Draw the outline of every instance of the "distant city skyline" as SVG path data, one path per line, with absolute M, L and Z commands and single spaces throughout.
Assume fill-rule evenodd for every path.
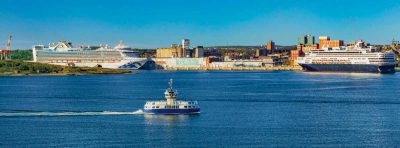
M 28 49 L 35 44 L 45 44 L 62 40 L 69 40 L 75 45 L 91 45 L 108 44 L 114 46 L 119 40 L 123 40 L 126 44 L 134 48 L 148 48 L 167 47 L 174 43 L 179 44 L 184 37 L 190 39 L 192 46 L 201 45 L 205 46 L 228 45 L 265 45 L 267 40 L 272 40 L 278 45 L 297 45 L 298 37 L 308 34 L 319 36 L 329 36 L 334 39 L 339 39 L 347 42 L 362 39 L 373 44 L 389 44 L 393 38 L 400 40 L 400 2 L 396 0 L 386 0 L 382 1 L 370 0 L 355 0 L 351 1 L 341 0 L 258 0 L 246 1 L 242 0 L 232 1 L 195 0 L 191 1 L 179 0 L 162 1 L 158 0 L 133 1 L 123 0 L 106 0 L 102 1 L 92 0 L 42 0 L 26 1 L 2 0 L 0 7 L 0 49 L 4 48 L 9 34 L 13 34 L 11 49 Z

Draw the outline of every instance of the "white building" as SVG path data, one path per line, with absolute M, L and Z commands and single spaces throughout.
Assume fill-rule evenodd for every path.
M 188 39 L 182 39 L 182 45 L 181 43 L 183 50 L 183 55 L 186 57 L 191 57 L 190 54 L 190 50 L 189 52 L 190 48 L 190 40 Z
M 182 48 L 185 49 L 189 49 L 190 47 L 190 40 L 188 39 L 182 39 Z

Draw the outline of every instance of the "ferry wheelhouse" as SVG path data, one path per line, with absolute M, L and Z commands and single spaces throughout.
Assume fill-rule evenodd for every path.
M 144 106 L 144 109 L 143 109 L 145 113 L 154 114 L 195 114 L 200 113 L 200 108 L 197 101 L 176 101 L 177 93 L 174 89 L 173 91 L 172 82 L 172 78 L 169 82 L 169 88 L 165 91 L 164 95 L 166 100 L 156 101 L 147 101 Z

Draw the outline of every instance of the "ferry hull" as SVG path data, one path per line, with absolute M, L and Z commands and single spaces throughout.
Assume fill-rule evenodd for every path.
M 194 108 L 190 109 L 144 109 L 144 112 L 150 114 L 195 114 L 200 113 L 200 109 L 198 108 Z
M 371 65 L 363 64 L 298 64 L 305 70 L 303 71 L 312 72 L 346 72 L 365 73 L 383 73 L 388 74 L 395 73 L 395 65 L 375 65 L 369 64 Z

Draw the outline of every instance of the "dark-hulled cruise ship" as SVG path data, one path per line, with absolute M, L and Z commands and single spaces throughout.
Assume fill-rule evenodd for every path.
M 396 54 L 392 52 L 378 52 L 376 48 L 372 46 L 366 46 L 363 41 L 358 41 L 355 46 L 351 46 L 331 48 L 324 48 L 316 50 L 313 50 L 306 54 L 305 57 L 298 58 L 298 63 L 305 71 L 310 72 L 344 72 L 367 73 L 395 73 L 396 58 Z

